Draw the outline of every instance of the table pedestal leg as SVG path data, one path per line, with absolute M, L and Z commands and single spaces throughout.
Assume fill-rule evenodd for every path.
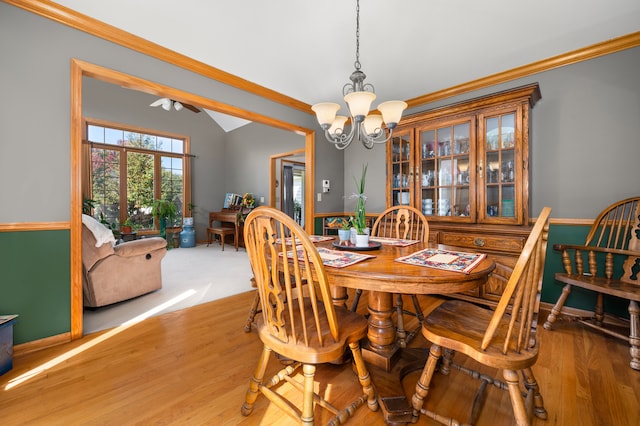
M 378 398 L 386 423 L 390 425 L 402 425 L 412 421 L 412 411 L 411 406 L 404 393 L 402 382 L 403 378 L 412 371 L 420 370 L 424 367 L 429 350 L 421 348 L 413 349 L 400 348 L 396 340 L 396 329 L 392 317 L 395 308 L 393 302 L 393 294 L 380 292 L 369 291 L 369 312 L 368 341 L 363 344 L 363 357 L 368 364 L 370 372 L 378 393 Z
M 369 313 L 367 341 L 363 346 L 363 356 L 366 362 L 388 371 L 390 371 L 399 348 L 396 342 L 396 332 L 392 317 L 394 311 L 393 300 L 393 295 L 388 293 L 369 291 L 368 295 L 369 299 L 368 308 Z
M 393 294 L 381 292 L 369 291 L 369 299 L 368 308 L 369 314 L 367 339 L 362 345 L 362 353 L 377 390 L 379 402 L 386 424 L 396 426 L 403 425 L 412 422 L 412 408 L 404 393 L 402 381 L 405 376 L 413 371 L 419 370 L 424 367 L 428 353 L 428 349 L 422 348 L 400 348 L 396 341 L 396 330 L 392 316 L 394 311 Z M 334 306 L 346 307 L 347 292 L 346 288 L 332 285 L 331 289 Z

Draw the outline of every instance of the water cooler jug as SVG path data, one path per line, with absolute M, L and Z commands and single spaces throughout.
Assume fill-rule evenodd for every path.
M 188 248 L 195 247 L 196 243 L 195 235 L 195 231 L 193 225 L 193 217 L 189 218 L 184 218 L 183 223 L 183 229 L 180 234 L 180 247 L 184 248 Z

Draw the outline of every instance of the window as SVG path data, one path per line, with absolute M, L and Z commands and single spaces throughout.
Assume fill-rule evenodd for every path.
M 175 222 L 169 226 L 181 225 L 183 208 L 191 201 L 184 198 L 190 177 L 185 173 L 188 169 L 189 143 L 188 137 L 155 133 L 150 131 L 119 126 L 115 124 L 96 121 L 87 121 L 86 128 L 88 150 L 86 151 L 90 167 L 83 191 L 86 197 L 94 200 L 94 216 L 109 223 L 114 228 L 128 220 L 137 231 L 153 232 L 154 226 L 151 207 L 155 199 L 169 200 L 175 204 L 177 213 Z

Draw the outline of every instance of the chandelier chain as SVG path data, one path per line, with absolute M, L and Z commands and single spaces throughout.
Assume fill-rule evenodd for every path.
M 354 64 L 356 70 L 360 70 L 361 66 L 359 59 L 359 38 L 360 34 L 359 27 L 359 15 L 360 13 L 359 0 L 356 0 L 356 6 L 357 4 L 356 11 L 356 60 Z
M 351 127 L 347 133 L 344 127 L 348 117 L 335 115 L 340 108 L 339 104 L 326 102 L 313 105 L 312 109 L 315 113 L 328 141 L 338 149 L 343 150 L 349 146 L 353 140 L 359 140 L 365 148 L 372 149 L 375 144 L 384 144 L 390 140 L 399 121 L 403 110 L 407 108 L 407 103 L 400 101 L 389 101 L 381 103 L 377 109 L 381 114 L 369 114 L 371 103 L 375 98 L 375 89 L 372 84 L 364 82 L 366 75 L 362 70 L 359 58 L 360 18 L 360 7 L 359 0 L 356 0 L 356 47 L 355 70 L 349 77 L 350 83 L 343 85 L 343 95 L 351 117 Z

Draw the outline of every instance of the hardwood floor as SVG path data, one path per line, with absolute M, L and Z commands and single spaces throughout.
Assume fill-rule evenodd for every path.
M 294 423 L 264 397 L 259 397 L 252 416 L 242 417 L 240 407 L 261 348 L 261 343 L 254 332 L 244 334 L 243 330 L 253 293 L 249 292 L 150 319 L 125 329 L 115 329 L 87 336 L 78 341 L 14 358 L 14 369 L 0 377 L 0 422 L 4 425 L 242 425 L 270 424 L 287 425 Z M 552 332 L 540 327 L 541 355 L 534 369 L 550 418 L 546 421 L 535 420 L 534 425 L 638 425 L 640 417 L 640 372 L 630 369 L 628 347 L 625 342 L 605 336 L 574 323 L 559 320 Z M 477 382 L 453 372 L 448 378 L 437 374 L 427 404 L 431 409 L 437 405 L 439 412 L 452 414 L 460 420 L 466 420 L 466 411 L 472 400 Z M 351 367 L 331 365 L 318 367 L 317 378 L 325 394 L 339 406 L 360 391 L 357 382 L 349 379 Z M 512 419 L 507 393 L 492 387 L 477 425 L 511 425 Z M 382 414 L 372 413 L 363 407 L 356 414 L 350 424 L 383 425 Z M 417 377 L 416 372 L 405 379 L 406 393 L 411 396 Z M 421 417 L 418 425 L 432 425 L 434 421 Z M 325 413 L 316 418 L 319 425 L 327 421 Z M 280 365 L 272 361 L 269 368 L 275 372 Z M 412 346 L 424 343 L 414 339 Z M 464 357 L 457 355 L 456 359 L 459 363 Z

